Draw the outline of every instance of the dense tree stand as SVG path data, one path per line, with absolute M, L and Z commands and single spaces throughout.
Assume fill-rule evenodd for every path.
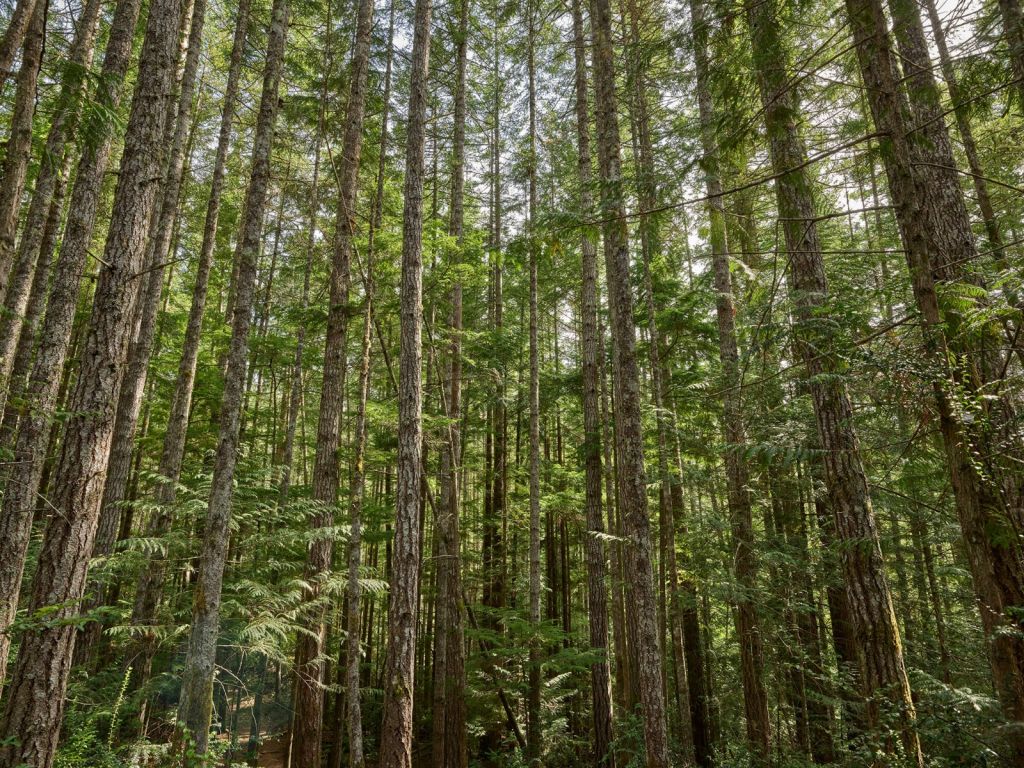
M 295 2 L 288 0 L 11 0 L 0 22 L 0 768 L 256 765 L 348 768 L 619 768 L 1024 765 L 1024 148 L 1024 17 L 1018 0 L 945 4 L 927 0 L 748 0 L 730 5 L 700 0 L 506 0 Z

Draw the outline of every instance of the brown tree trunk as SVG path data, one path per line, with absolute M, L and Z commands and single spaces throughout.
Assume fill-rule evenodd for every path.
M 612 332 L 618 496 L 626 542 L 625 551 L 628 627 L 630 634 L 630 650 L 636 660 L 648 768 L 667 768 L 669 763 L 666 715 L 662 683 L 662 666 L 652 565 L 650 523 L 648 515 L 641 421 L 640 389 L 633 315 L 633 299 L 629 276 L 629 252 L 622 186 L 615 73 L 611 33 L 611 10 L 608 0 L 593 0 L 591 14 L 599 163 L 601 182 L 601 211 L 604 221 L 604 247 Z
M 8 475 L 0 517 L 0 596 L 0 680 L 5 670 L 10 644 L 8 630 L 15 614 L 37 495 L 44 470 L 53 412 L 57 402 L 65 361 L 70 346 L 80 282 L 100 202 L 100 188 L 108 163 L 114 137 L 107 133 L 93 145 L 86 148 L 79 163 L 60 252 L 54 267 L 54 279 L 43 324 L 39 332 L 40 344 L 30 377 L 21 398 L 19 427 L 17 431 L 5 432 L 3 438 L 12 442 L 18 474 L 14 483 Z M 109 110 L 116 110 L 120 100 L 124 77 L 130 62 L 132 41 L 141 0 L 123 0 L 117 6 L 109 35 L 97 101 Z
M 997 690 L 1007 717 L 1014 721 L 1024 720 L 1024 644 L 1021 640 L 1020 606 L 1024 605 L 1024 557 L 1017 536 L 1000 532 L 1018 530 L 1022 522 L 1016 474 L 997 464 L 1008 452 L 994 448 L 992 435 L 999 432 L 1005 419 L 998 401 L 986 401 L 987 412 L 982 419 L 963 420 L 953 400 L 962 393 L 977 398 L 980 372 L 987 362 L 957 334 L 960 319 L 953 310 L 941 311 L 936 291 L 936 281 L 961 280 L 964 266 L 949 258 L 956 253 L 974 253 L 960 222 L 947 212 L 957 210 L 956 196 L 962 193 L 915 171 L 915 163 L 934 162 L 924 141 L 912 146 L 907 139 L 910 107 L 900 89 L 884 11 L 877 0 L 848 0 L 846 4 L 875 127 L 887 136 L 880 145 L 908 265 L 916 302 L 922 317 L 926 359 L 935 371 L 933 389 L 958 514 L 984 630 L 991 640 L 990 658 Z M 929 93 L 917 80 L 916 108 L 927 115 Z M 1024 761 L 1024 739 L 1013 736 L 1015 760 Z M 979 429 L 978 421 L 993 424 L 986 432 Z M 961 363 L 950 367 L 951 357 Z
M 145 261 L 146 285 L 140 296 L 133 323 L 138 329 L 131 344 L 117 402 L 116 417 L 93 557 L 108 556 L 114 547 L 130 479 L 135 435 L 144 396 L 150 358 L 154 347 L 164 279 L 164 270 L 171 246 L 171 236 L 178 209 L 185 159 L 186 145 L 199 62 L 206 0 L 183 3 L 181 40 L 184 65 L 180 88 L 168 101 L 162 146 L 170 147 L 163 178 L 164 184 L 157 204 L 154 208 Z M 101 622 L 90 622 L 84 629 L 77 642 L 76 656 L 81 660 L 100 636 Z M 99 604 L 102 598 L 98 594 L 89 601 L 91 605 Z M 189 4 L 193 6 L 191 14 L 187 14 Z
M 462 382 L 462 283 L 457 279 L 452 287 L 449 354 L 450 374 L 447 404 L 447 440 L 442 443 L 441 470 L 441 499 L 436 532 L 438 543 L 437 578 L 437 619 L 435 625 L 433 720 L 433 764 L 456 768 L 465 768 L 468 764 L 465 692 L 466 685 L 461 564 L 461 533 L 460 529 L 462 453 L 461 406 Z M 449 233 L 456 241 L 458 250 L 453 252 L 452 265 L 456 273 L 463 259 L 464 235 L 466 77 L 470 0 L 460 0 L 458 7 L 458 28 L 456 34 L 456 80 L 454 98 L 454 124 L 452 158 L 452 184 Z
M 764 656 L 761 624 L 755 605 L 758 566 L 753 532 L 752 507 L 749 492 L 749 471 L 742 452 L 746 442 L 731 273 L 725 214 L 714 124 L 708 53 L 708 30 L 702 0 L 691 0 L 695 45 L 695 56 L 706 189 L 709 197 L 710 236 L 719 336 L 719 354 L 723 370 L 723 423 L 726 445 L 725 456 L 726 478 L 734 551 L 734 572 L 738 587 L 735 618 L 740 646 L 741 670 L 748 740 L 752 750 L 763 762 L 770 755 L 771 731 L 766 690 L 764 684 Z
M 69 65 L 65 70 L 45 146 L 41 155 L 32 198 L 18 244 L 14 269 L 4 303 L 4 315 L 0 323 L 0 385 L 8 388 L 0 396 L 4 401 L 15 383 L 10 380 L 25 314 L 29 305 L 43 238 L 56 188 L 64 183 L 67 173 L 67 147 L 74 139 L 80 119 L 82 100 L 86 90 L 85 71 L 91 66 L 99 17 L 102 6 L 101 0 L 89 0 L 82 9 L 68 57 Z M 47 256 L 44 274 L 48 276 L 51 261 Z
M 238 267 L 231 336 L 220 416 L 220 428 L 196 584 L 187 654 L 184 662 L 182 689 L 175 740 L 176 749 L 181 749 L 186 739 L 191 741 L 197 754 L 203 755 L 207 752 L 223 577 L 230 535 L 232 483 L 237 460 L 241 411 L 248 354 L 248 344 L 255 289 L 257 258 L 261 243 L 267 195 L 271 173 L 271 152 L 274 136 L 289 11 L 287 0 L 275 0 L 272 8 L 262 89 L 253 144 L 250 179 L 246 195 L 241 233 L 236 250 Z
M 580 304 L 581 308 L 584 435 L 584 456 L 586 511 L 585 553 L 587 574 L 587 590 L 590 646 L 599 656 L 591 665 L 591 686 L 594 766 L 614 767 L 612 720 L 611 681 L 608 657 L 608 604 L 606 580 L 607 567 L 602 536 L 605 532 L 602 510 L 601 421 L 599 397 L 600 379 L 598 352 L 601 341 L 598 335 L 598 271 L 596 242 L 585 231 L 581 237 L 582 267 Z M 594 211 L 592 188 L 593 180 L 590 134 L 591 127 L 587 80 L 583 13 L 580 0 L 572 0 L 575 72 L 575 103 L 577 126 L 578 169 L 580 188 L 579 204 L 582 217 L 592 216 Z
M 53 514 L 47 525 L 29 606 L 30 612 L 49 610 L 57 621 L 24 632 L 0 730 L 5 746 L 0 749 L 0 763 L 15 765 L 23 763 L 49 768 L 57 746 L 76 631 L 72 621 L 83 595 L 99 514 L 108 452 L 114 425 L 114 404 L 126 357 L 137 290 L 136 277 L 143 263 L 148 222 L 160 186 L 152 182 L 159 172 L 164 148 L 160 146 L 174 63 L 181 0 L 154 0 L 150 6 L 135 92 L 127 128 L 109 230 L 93 300 L 93 310 L 82 352 L 78 376 L 68 403 L 69 413 L 54 474 Z
M 806 369 L 807 386 L 811 394 L 823 456 L 825 481 L 839 538 L 845 545 L 842 552 L 843 575 L 856 634 L 865 688 L 869 698 L 868 718 L 870 727 L 880 727 L 883 707 L 892 706 L 905 754 L 912 763 L 924 766 L 915 725 L 915 713 L 879 542 L 879 538 L 853 418 L 852 405 L 844 383 L 838 376 L 838 364 L 830 335 L 827 285 L 811 186 L 806 170 L 806 153 L 797 126 L 800 106 L 787 81 L 788 64 L 773 3 L 748 2 L 746 6 L 773 168 L 776 175 L 776 197 L 790 261 L 789 274 L 797 348 Z
M 422 352 L 422 206 L 424 175 L 424 159 L 430 36 L 431 0 L 416 0 L 408 114 L 404 194 L 400 321 L 400 360 L 398 390 L 398 480 L 388 623 L 388 644 L 383 683 L 384 691 L 383 714 L 380 736 L 380 768 L 412 768 L 414 668 L 416 649 L 416 618 L 419 599 L 420 535 L 419 493 L 421 480 L 422 416 L 421 368 Z
M 235 108 L 238 95 L 239 79 L 249 20 L 249 0 L 240 0 L 236 10 L 235 27 L 209 196 L 207 203 L 202 240 L 196 265 L 191 305 L 186 325 L 167 425 L 158 466 L 158 474 L 162 479 L 154 491 L 158 507 L 151 518 L 145 535 L 158 539 L 169 531 L 180 478 L 199 351 L 203 316 L 205 309 L 216 238 L 216 233 Z M 136 587 L 131 622 L 135 625 L 149 625 L 153 623 L 164 580 L 166 565 L 162 559 L 154 558 L 140 575 Z M 144 638 L 143 660 L 138 665 L 137 679 L 144 680 L 155 648 L 155 634 L 148 632 Z
M 32 148 L 33 124 L 36 109 L 38 76 L 41 68 L 49 3 L 45 0 L 36 0 L 22 47 L 22 63 L 18 75 L 9 134 L 0 172 L 0 297 L 6 296 L 15 256 L 15 240 L 23 189 Z
M 6 84 L 6 80 L 12 73 L 12 69 L 17 52 L 22 46 L 31 21 L 39 2 L 46 2 L 46 0 L 17 0 L 8 23 L 8 27 L 0 41 L 0 90 Z
M 311 524 L 315 529 L 334 525 L 339 483 L 337 454 L 340 442 L 340 425 L 346 374 L 346 354 L 352 244 L 355 233 L 356 207 L 372 26 L 373 0 L 361 0 L 358 9 L 357 29 L 349 74 L 349 92 L 338 176 L 340 189 L 330 283 L 330 301 L 313 480 L 313 497 L 319 508 Z M 310 631 L 299 634 L 296 651 L 296 691 L 292 759 L 299 768 L 312 768 L 320 764 L 323 716 L 323 671 L 321 659 L 324 639 L 324 607 L 309 608 L 304 618 Z M 307 556 L 305 579 L 312 587 L 303 599 L 316 603 L 322 580 L 330 570 L 334 541 L 328 536 L 316 536 L 311 544 Z
M 541 585 L 540 454 L 540 414 L 538 272 L 539 244 L 536 231 L 538 211 L 537 164 L 536 76 L 535 71 L 535 10 L 533 2 L 526 2 L 529 135 L 528 164 L 528 216 L 527 227 L 529 255 L 529 474 L 529 620 L 531 627 L 528 668 L 527 731 L 527 761 L 530 766 L 540 765 L 543 751 L 541 713 L 541 651 L 539 633 L 541 617 Z

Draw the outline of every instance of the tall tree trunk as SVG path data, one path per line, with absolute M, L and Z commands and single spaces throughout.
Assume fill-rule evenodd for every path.
M 154 490 L 158 507 L 150 520 L 145 535 L 156 538 L 162 537 L 170 530 L 181 472 L 201 337 L 202 325 L 216 240 L 216 233 L 235 109 L 238 95 L 239 81 L 249 20 L 249 0 L 240 0 L 236 10 L 235 26 L 226 86 L 201 244 L 196 264 L 191 303 L 158 467 L 159 482 Z M 156 557 L 141 573 L 137 582 L 131 620 L 132 625 L 152 625 L 163 586 L 167 563 Z M 143 657 L 136 674 L 139 681 L 148 677 L 148 668 L 155 650 L 156 634 L 147 630 L 143 638 Z
M 928 13 L 934 41 L 938 50 L 941 70 L 949 92 L 958 131 L 962 142 L 978 204 L 990 246 L 997 254 L 1001 252 L 1003 241 L 999 225 L 988 190 L 988 183 L 979 159 L 977 146 L 971 123 L 967 100 L 960 86 L 947 43 L 945 31 L 934 0 L 925 0 L 925 6 Z
M 893 708 L 906 757 L 914 764 L 924 766 L 915 725 L 915 713 L 868 487 L 853 419 L 852 405 L 844 382 L 837 375 L 838 365 L 827 323 L 830 316 L 826 278 L 810 180 L 806 171 L 806 152 L 797 127 L 800 107 L 787 79 L 789 66 L 773 3 L 748 2 L 746 8 L 773 169 L 776 174 L 776 198 L 790 262 L 789 274 L 797 348 L 806 370 L 807 386 L 811 394 L 823 456 L 826 483 L 839 538 L 843 541 L 842 562 L 844 579 L 856 633 L 864 683 L 869 699 L 868 717 L 870 727 L 882 726 L 882 706 Z
M 1007 45 L 1011 68 L 1014 79 L 1013 83 L 1019 100 L 1018 107 L 1024 111 L 1024 15 L 1021 10 L 1019 0 L 999 0 L 999 8 L 1003 23 L 1003 33 Z
M 93 310 L 82 351 L 78 376 L 68 403 L 70 416 L 65 424 L 59 457 L 55 466 L 52 502 L 55 511 L 47 525 L 28 610 L 32 613 L 47 610 L 57 621 L 24 632 L 3 718 L 0 763 L 15 765 L 24 763 L 50 768 L 57 747 L 76 632 L 72 619 L 83 596 L 99 515 L 107 460 L 114 424 L 114 404 L 126 357 L 132 317 L 138 291 L 136 278 L 144 260 L 147 226 L 160 186 L 154 182 L 161 167 L 163 148 L 160 144 L 174 69 L 180 0 L 153 0 L 150 7 L 131 112 L 125 134 L 124 147 L 104 255 L 93 299 Z
M 531 627 L 528 669 L 527 733 L 527 761 L 531 766 L 540 765 L 542 756 L 541 689 L 541 651 L 539 634 L 541 589 L 540 552 L 541 539 L 540 500 L 540 417 L 538 271 L 539 245 L 536 229 L 538 212 L 537 163 L 536 77 L 535 70 L 535 6 L 531 1 L 526 4 L 527 22 L 527 44 L 529 145 L 527 162 L 528 186 L 528 215 L 527 228 L 529 256 L 529 464 L 529 616 Z
M 416 651 L 416 618 L 419 595 L 420 540 L 419 497 L 421 479 L 422 419 L 421 365 L 422 355 L 422 206 L 424 175 L 424 159 L 431 14 L 431 0 L 416 0 L 407 128 L 404 198 L 400 322 L 400 362 L 398 388 L 398 481 L 388 621 L 388 644 L 383 683 L 384 691 L 383 714 L 380 736 L 380 768 L 411 768 L 412 761 L 414 664 Z
M 632 297 L 629 275 L 629 252 L 622 186 L 615 73 L 611 33 L 611 13 L 609 0 L 593 0 L 591 13 L 599 164 L 601 183 L 601 211 L 604 224 L 604 247 L 612 331 L 618 495 L 625 539 L 626 581 L 631 651 L 637 661 L 638 683 L 643 713 L 647 768 L 661 768 L 669 766 L 666 712 L 662 685 L 662 664 L 656 616 L 657 610 L 651 559 L 650 521 L 648 515 L 641 421 L 640 391 Z
M 911 107 L 900 90 L 884 11 L 877 0 L 847 0 L 846 7 L 853 31 L 859 63 L 876 129 L 887 136 L 880 143 L 890 190 L 908 263 L 915 300 L 922 317 L 926 361 L 934 368 L 933 389 L 953 492 L 983 627 L 991 642 L 990 657 L 997 690 L 1007 717 L 1014 722 L 1024 720 L 1024 648 L 1020 607 L 1024 605 L 1024 554 L 1015 535 L 1004 535 L 1001 531 L 1019 530 L 1021 519 L 1016 474 L 996 464 L 1008 451 L 995 449 L 992 436 L 1002 429 L 999 401 L 984 400 L 985 417 L 965 419 L 955 403 L 961 396 L 979 397 L 979 356 L 957 332 L 961 320 L 952 308 L 942 312 L 936 290 L 936 282 L 962 279 L 962 265 L 949 261 L 953 246 L 966 238 L 955 218 L 944 213 L 961 191 L 949 189 L 915 171 L 915 164 L 928 160 L 928 147 L 921 141 L 912 147 L 907 138 Z M 1011 737 L 1016 760 L 1024 761 L 1024 739 L 1015 733 Z M 919 112 L 926 107 L 927 90 L 917 90 Z M 994 425 L 983 432 L 978 422 Z
M 75 137 L 81 114 L 82 101 L 87 85 L 85 74 L 92 62 L 99 17 L 102 6 L 101 0 L 87 0 L 76 27 L 74 40 L 68 53 L 68 65 L 65 69 L 45 145 L 41 155 L 32 198 L 18 245 L 14 269 L 4 304 L 4 315 L 0 323 L 0 385 L 8 388 L 1 396 L 4 400 L 16 383 L 10 381 L 22 328 L 23 317 L 29 304 L 43 238 L 56 188 L 63 183 L 67 168 L 66 149 Z M 48 276 L 49 258 L 44 273 Z
M 375 235 L 382 222 L 392 75 L 393 42 L 396 10 L 395 3 L 391 1 L 384 85 L 377 177 L 370 223 L 364 285 L 365 303 L 360 363 L 359 396 L 357 408 L 350 504 L 350 533 L 347 549 L 348 587 L 346 617 L 347 644 L 345 662 L 345 688 L 347 699 L 347 726 L 350 768 L 360 768 L 364 765 L 362 714 L 360 696 L 361 682 L 360 667 L 361 655 L 360 570 L 362 562 L 362 515 L 366 474 L 365 466 L 367 431 L 367 402 L 369 394 L 373 316 Z M 340 745 L 336 745 L 336 766 L 341 762 Z M 372 612 L 366 626 L 372 633 Z
M 373 0 L 360 0 L 355 41 L 349 74 L 349 92 L 339 172 L 340 189 L 330 283 L 330 298 L 321 401 L 313 476 L 313 496 L 318 508 L 312 524 L 315 528 L 326 528 L 334 524 L 339 483 L 337 454 L 340 441 L 340 424 L 346 374 L 346 350 L 349 303 L 350 264 L 354 238 L 359 166 L 361 151 L 372 26 Z M 307 609 L 308 632 L 299 634 L 296 652 L 296 697 L 292 757 L 298 768 L 312 768 L 319 765 L 323 723 L 322 654 L 324 635 L 324 607 L 318 606 Z M 316 536 L 308 550 L 305 579 L 312 589 L 303 599 L 315 603 L 319 594 L 322 579 L 330 572 L 334 544 L 330 537 Z
M 42 478 L 54 411 L 60 390 L 64 365 L 70 345 L 80 284 L 100 202 L 101 186 L 113 144 L 113 137 L 108 131 L 94 144 L 87 146 L 79 163 L 69 207 L 70 212 L 57 260 L 45 318 L 39 334 L 40 344 L 30 377 L 21 396 L 19 429 L 1 435 L 12 443 L 18 475 L 8 474 L 0 517 L 0 665 L 0 680 L 5 670 L 10 644 L 8 630 L 15 615 L 38 490 Z M 97 101 L 108 110 L 115 111 L 120 103 L 123 81 L 130 62 L 132 42 L 141 0 L 122 0 L 117 6 L 109 34 Z
M 460 529 L 462 453 L 461 406 L 462 382 L 462 283 L 457 277 L 452 287 L 449 353 L 450 374 L 447 404 L 447 440 L 442 443 L 441 472 L 441 503 L 437 523 L 438 556 L 437 565 L 437 620 L 435 624 L 435 653 L 433 684 L 433 748 L 434 764 L 457 768 L 465 768 L 468 764 L 465 692 L 466 685 L 461 564 L 461 533 Z M 457 243 L 451 259 L 455 274 L 463 261 L 464 235 L 466 77 L 470 0 L 460 0 L 458 4 L 458 27 L 456 33 L 456 78 L 454 98 L 454 126 L 451 167 L 452 175 L 449 233 Z
M 0 90 L 6 83 L 7 78 L 11 75 L 14 62 L 17 52 L 22 46 L 34 14 L 39 2 L 46 2 L 46 0 L 17 0 L 3 36 L 0 40 Z
M 272 7 L 263 82 L 252 152 L 252 163 L 240 238 L 236 247 L 237 275 L 231 336 L 220 418 L 220 427 L 193 606 L 188 648 L 184 663 L 182 689 L 175 740 L 176 748 L 181 749 L 185 739 L 192 740 L 196 754 L 203 755 L 207 752 L 223 578 L 230 535 L 232 483 L 237 460 L 241 411 L 248 355 L 248 344 L 255 289 L 257 258 L 261 242 L 267 196 L 271 173 L 271 153 L 274 135 L 289 13 L 288 0 L 275 0 Z
M 581 308 L 584 435 L 584 456 L 586 511 L 586 537 L 584 543 L 587 574 L 587 587 L 590 647 L 600 656 L 591 664 L 592 717 L 594 732 L 593 753 L 594 765 L 614 768 L 611 689 L 611 678 L 608 657 L 608 619 L 606 573 L 607 569 L 602 536 L 605 532 L 602 510 L 601 421 L 599 397 L 600 377 L 598 351 L 601 341 L 598 335 L 598 279 L 597 248 L 594 240 L 585 230 L 581 237 L 582 268 L 580 304 Z M 592 216 L 594 211 L 591 145 L 583 13 L 580 0 L 572 0 L 575 73 L 575 103 L 577 126 L 578 170 L 580 189 L 579 205 L 582 217 Z
M 716 137 L 714 133 L 715 117 L 712 99 L 708 50 L 708 22 L 702 0 L 691 0 L 698 99 L 706 190 L 709 198 L 710 240 L 716 297 L 716 312 L 719 335 L 719 355 L 722 365 L 723 419 L 727 492 L 734 551 L 734 570 L 738 592 L 735 617 L 740 645 L 741 669 L 748 739 L 752 750 L 763 762 L 770 754 L 771 733 L 767 696 L 764 684 L 764 656 L 761 623 L 755 605 L 758 568 L 753 529 L 749 471 L 744 456 L 746 441 L 730 259 Z
M 184 58 L 180 87 L 168 101 L 162 145 L 170 148 L 162 178 L 164 183 L 158 203 L 154 208 L 144 265 L 147 271 L 145 288 L 140 295 L 132 325 L 138 329 L 131 343 L 117 401 L 116 417 L 93 556 L 108 556 L 113 549 L 130 480 L 135 433 L 142 405 L 150 359 L 154 346 L 166 265 L 174 223 L 177 216 L 194 93 L 199 61 L 205 12 L 205 0 L 183 1 L 181 41 Z M 77 656 L 82 659 L 99 637 L 102 627 L 101 622 L 90 622 L 79 637 Z M 101 599 L 97 594 L 90 602 L 95 606 Z
M 23 191 L 32 147 L 33 123 L 36 109 L 38 76 L 41 68 L 49 4 L 47 0 L 36 0 L 22 48 L 22 63 L 19 71 L 9 134 L 0 172 L 0 297 L 5 297 L 14 263 L 16 234 Z

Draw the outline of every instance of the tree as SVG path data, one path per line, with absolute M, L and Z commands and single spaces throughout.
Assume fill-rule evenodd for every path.
M 256 276 L 256 257 L 260 244 L 270 176 L 270 163 L 274 137 L 289 11 L 287 0 L 275 0 L 272 8 L 256 133 L 253 143 L 252 162 L 244 209 L 245 215 L 235 257 L 238 267 L 233 288 L 234 297 L 230 344 L 222 400 L 221 422 L 204 532 L 183 680 L 176 739 L 179 750 L 190 740 L 196 753 L 202 755 L 207 752 L 224 568 L 230 535 L 231 495 L 237 460 L 239 433 Z

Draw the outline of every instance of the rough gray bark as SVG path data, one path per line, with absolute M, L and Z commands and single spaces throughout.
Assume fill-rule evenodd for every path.
M 255 291 L 256 271 L 271 171 L 271 155 L 277 114 L 289 9 L 287 0 L 273 0 L 262 87 L 253 146 L 250 179 L 246 195 L 241 233 L 236 249 L 237 274 L 231 336 L 220 416 L 220 428 L 196 586 L 175 739 L 176 747 L 180 749 L 185 739 L 191 740 L 198 755 L 207 753 L 223 576 L 230 536 L 232 482 L 237 461 L 240 422 L 248 357 L 248 342 Z
M 424 178 L 424 159 L 431 14 L 432 0 L 416 0 L 408 114 L 404 193 L 400 325 L 400 360 L 398 390 L 398 439 L 396 513 L 389 600 L 387 657 L 383 677 L 384 698 L 380 742 L 380 768 L 412 768 L 412 757 L 414 672 L 419 591 L 420 544 L 419 497 L 421 480 L 422 418 L 421 366 L 422 354 L 422 205 Z
M 367 434 L 367 402 L 369 393 L 373 316 L 375 235 L 382 222 L 385 175 L 386 171 L 392 75 L 393 45 L 396 9 L 395 2 L 390 2 L 386 67 L 384 76 L 383 105 L 376 184 L 370 221 L 364 283 L 365 305 L 360 360 L 359 398 L 357 407 L 350 505 L 350 535 L 347 547 L 348 591 L 346 602 L 346 628 L 349 640 L 346 650 L 344 679 L 347 699 L 346 708 L 350 768 L 360 768 L 364 765 L 362 712 L 360 699 L 361 679 L 360 669 L 362 629 L 360 571 L 362 563 L 362 507 L 365 495 L 365 461 Z M 336 744 L 330 765 L 334 768 L 341 766 L 341 746 Z M 372 612 L 368 624 L 372 627 Z
M 164 184 L 152 211 L 142 274 L 146 276 L 132 319 L 134 334 L 130 339 L 129 350 L 117 400 L 116 415 L 93 554 L 94 558 L 105 557 L 113 551 L 121 524 L 123 506 L 131 474 L 135 432 L 142 405 L 149 360 L 153 347 L 163 285 L 163 258 L 156 227 L 163 224 L 169 199 L 173 197 L 176 212 L 185 152 L 184 129 L 176 123 L 176 116 L 183 114 L 187 125 L 198 62 L 200 40 L 193 36 L 196 48 L 189 47 L 190 29 L 199 21 L 198 31 L 201 39 L 202 17 L 196 18 L 190 1 L 182 4 L 179 39 L 181 44 L 175 65 L 180 64 L 188 47 L 180 96 L 177 85 L 168 102 L 161 147 L 171 147 L 161 177 Z M 85 626 L 76 641 L 75 664 L 85 661 L 102 632 L 102 623 L 94 620 Z M 83 613 L 103 603 L 104 585 L 94 583 L 89 588 L 93 593 L 83 607 Z M 181 113 L 179 99 L 183 97 L 184 91 L 188 91 L 188 106 Z M 195 5 L 201 15 L 205 7 L 204 0 L 197 0 Z M 165 237 L 169 241 L 171 230 L 169 226 Z
M 47 0 L 36 0 L 22 48 L 22 63 L 18 75 L 9 134 L 0 172 L 0 297 L 5 297 L 14 264 L 16 234 L 22 197 L 32 146 L 33 127 L 36 105 L 36 92 L 45 38 L 48 4 Z
M 0 649 L 0 680 L 5 670 L 10 644 L 7 630 L 14 618 L 37 497 L 65 360 L 68 352 L 80 284 L 100 202 L 100 190 L 111 152 L 113 137 L 107 132 L 97 142 L 86 147 L 79 162 L 60 251 L 54 266 L 54 275 L 44 320 L 39 334 L 40 342 L 31 374 L 18 400 L 19 418 L 17 431 L 5 431 L 2 436 L 16 457 L 8 476 L 0 516 Z M 142 0 L 123 0 L 117 6 L 109 35 L 97 100 L 107 109 L 116 110 L 120 102 L 124 77 L 130 62 L 132 39 Z
M 1024 110 L 1024 15 L 1021 10 L 1019 0 L 999 0 L 998 4 L 1003 23 L 1003 33 L 1007 46 L 1016 93 L 1019 100 L 1018 108 Z
M 93 311 L 83 345 L 78 377 L 68 401 L 68 417 L 54 474 L 54 495 L 49 501 L 58 512 L 49 517 L 28 609 L 32 613 L 49 608 L 57 620 L 75 617 L 85 590 L 87 572 L 98 521 L 107 460 L 114 423 L 113 405 L 123 371 L 139 274 L 144 256 L 147 225 L 159 187 L 156 182 L 163 153 L 160 143 L 173 70 L 180 0 L 154 0 L 150 5 L 134 97 L 127 127 L 108 235 L 93 300 Z M 23 763 L 50 768 L 57 745 L 76 632 L 71 621 L 56 621 L 24 633 L 4 712 L 0 763 L 15 765 Z
M 630 651 L 636 662 L 648 768 L 666 768 L 670 765 L 662 677 L 662 664 L 653 573 L 641 423 L 641 402 L 632 297 L 629 275 L 629 251 L 621 173 L 619 126 L 611 29 L 611 10 L 609 0 L 593 0 L 591 14 L 596 116 L 601 192 L 601 211 L 604 224 L 604 249 L 612 332 L 617 473 L 617 489 L 624 536 L 626 586 L 629 597 L 627 609 Z
M 941 70 L 949 92 L 957 127 L 972 177 L 972 182 L 990 246 L 997 254 L 1001 253 L 1003 242 L 998 220 L 993 207 L 984 171 L 981 165 L 971 123 L 967 100 L 960 87 L 948 46 L 944 28 L 936 7 L 935 0 L 925 0 L 924 4 L 928 13 L 934 41 L 938 50 Z
M 608 657 L 608 607 L 606 577 L 607 568 L 602 535 L 605 531 L 602 509 L 601 422 L 599 397 L 600 375 L 598 364 L 598 271 L 596 242 L 585 231 L 581 237 L 582 268 L 580 304 L 581 308 L 584 433 L 584 458 L 586 509 L 586 537 L 584 544 L 586 562 L 589 632 L 590 647 L 601 655 L 591 666 L 591 686 L 594 766 L 614 767 L 612 720 L 611 679 Z M 572 2 L 575 78 L 575 104 L 577 127 L 578 171 L 580 186 L 579 206 L 582 216 L 592 216 L 594 209 L 592 186 L 593 178 L 590 139 L 591 128 L 585 52 L 584 23 L 580 0 Z
M 828 292 L 811 183 L 806 170 L 806 153 L 798 127 L 801 107 L 787 79 L 789 66 L 774 2 L 747 2 L 746 9 L 773 170 L 776 174 L 776 199 L 786 241 L 797 350 L 805 366 L 823 455 L 824 473 L 838 536 L 843 543 L 842 567 L 869 706 L 869 726 L 881 726 L 881 707 L 891 707 L 905 754 L 911 764 L 924 765 L 915 725 L 915 714 L 897 625 L 848 392 L 838 373 L 839 367 L 828 325 Z
M 107 555 L 113 547 L 130 477 L 135 434 L 144 395 L 150 358 L 154 349 L 166 264 L 171 255 L 171 240 L 178 214 L 195 90 L 201 51 L 207 0 L 192 0 L 191 19 L 183 12 L 181 38 L 184 57 L 180 86 L 169 103 L 163 143 L 170 148 L 163 176 L 164 184 L 160 201 L 155 210 L 147 248 L 145 286 L 139 305 L 137 331 L 131 345 L 117 404 L 117 416 L 104 493 L 96 555 Z

